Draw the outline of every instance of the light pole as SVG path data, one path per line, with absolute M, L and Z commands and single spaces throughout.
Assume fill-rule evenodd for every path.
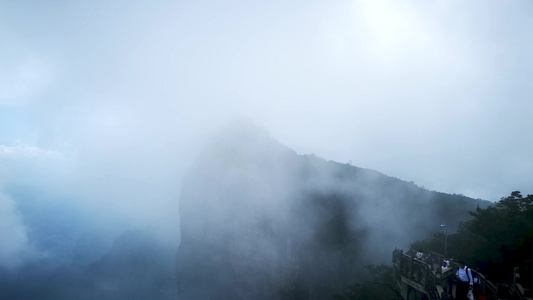
M 446 225 L 442 224 L 443 225 L 440 225 L 444 232 L 445 239 L 444 250 L 444 256 L 446 256 L 447 244 L 447 229 Z

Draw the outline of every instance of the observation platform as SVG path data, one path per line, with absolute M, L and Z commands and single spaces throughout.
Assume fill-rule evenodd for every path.
M 440 254 L 433 252 L 424 255 L 420 258 L 415 258 L 415 252 L 405 252 L 396 248 L 393 252 L 393 275 L 394 283 L 399 289 L 404 300 L 427 300 L 456 299 L 456 295 L 457 281 L 455 275 L 458 265 L 454 262 L 450 260 L 450 267 L 443 271 L 441 265 L 444 260 L 444 256 Z M 473 276 L 479 280 L 475 284 L 479 294 L 485 297 L 480 299 L 495 300 L 533 300 L 530 290 L 523 287 L 520 281 L 520 275 L 516 267 L 511 281 L 505 284 L 495 284 L 488 280 L 481 274 L 475 270 L 471 269 Z

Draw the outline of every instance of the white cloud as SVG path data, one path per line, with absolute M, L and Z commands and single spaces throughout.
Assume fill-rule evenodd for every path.
M 41 17 L 40 21 L 25 22 L 21 11 L 11 10 L 12 19 L 4 28 L 29 28 L 28 32 L 13 30 L 20 37 L 6 40 L 11 44 L 26 42 L 23 48 L 52 55 L 35 59 L 35 54 L 12 51 L 9 64 L 0 63 L 0 105 L 25 105 L 44 97 L 53 83 L 58 85 L 45 105 L 23 109 L 27 119 L 11 123 L 12 137 L 43 148 L 63 149 L 51 144 L 56 137 L 79 151 L 73 169 L 59 174 L 57 161 L 36 158 L 55 158 L 58 153 L 31 146 L 0 146 L 0 167 L 9 166 L 10 175 L 18 171 L 16 178 L 49 187 L 52 180 L 61 188 L 84 196 L 92 202 L 112 203 L 143 214 L 150 202 L 165 197 L 171 203 L 179 189 L 180 176 L 193 155 L 201 136 L 235 115 L 249 117 L 267 128 L 274 137 L 300 153 L 315 153 L 326 158 L 367 167 L 441 191 L 466 194 L 470 196 L 501 195 L 494 187 L 507 191 L 516 177 L 527 178 L 527 167 L 517 176 L 507 176 L 509 182 L 472 180 L 492 171 L 507 175 L 511 166 L 502 157 L 531 166 L 531 154 L 516 155 L 496 145 L 510 133 L 525 136 L 532 130 L 522 122 L 530 107 L 524 107 L 528 90 L 513 82 L 527 82 L 528 50 L 532 44 L 526 35 L 513 35 L 519 25 L 531 22 L 516 7 L 500 4 L 478 11 L 479 7 L 457 1 L 423 2 L 378 0 L 351 2 L 314 1 L 289 3 L 281 1 L 243 5 L 230 1 L 218 6 L 161 2 L 128 7 L 112 4 L 82 4 L 56 8 L 62 17 L 27 7 Z M 49 58 L 57 58 L 53 67 L 68 75 L 55 82 Z M 25 121 L 28 128 L 23 136 L 15 136 Z M 510 121 L 504 107 L 517 108 Z M 505 8 L 510 14 L 499 14 Z
M 384 1 L 373 0 L 371 1 L 363 1 L 363 15 L 370 28 L 375 35 L 380 45 L 384 47 L 391 47 L 396 43 L 408 38 L 411 34 L 414 26 L 410 23 L 408 18 L 397 10 L 393 8 Z
M 33 252 L 27 234 L 26 229 L 21 219 L 16 210 L 14 201 L 6 195 L 0 192 L 0 266 L 11 268 L 15 267 L 29 257 L 31 257 Z
M 32 146 L 12 146 L 0 145 L 0 158 L 8 159 L 29 158 L 39 158 L 54 159 L 58 159 L 62 156 L 59 153 L 51 150 L 45 150 L 38 147 Z
M 54 80 L 54 75 L 50 66 L 42 59 L 35 57 L 31 57 L 15 63 L 11 62 L 4 62 L 0 61 L 0 105 L 9 106 L 24 106 L 32 102 L 46 90 L 51 85 Z
M 7 188 L 11 185 L 20 185 L 37 187 L 47 190 L 58 190 L 62 188 L 67 184 L 76 165 L 76 159 L 75 155 L 68 151 L 62 152 L 33 146 L 17 145 L 14 146 L 0 145 L 0 181 L 3 187 Z

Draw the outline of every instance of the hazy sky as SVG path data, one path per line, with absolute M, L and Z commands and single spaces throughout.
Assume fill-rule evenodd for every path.
M 533 86 L 533 1 L 320 1 L 316 0 L 294 1 L 4 1 L 0 1 L 0 201 L 1 215 L 12 215 L 14 208 L 8 195 L 2 195 L 1 188 L 14 183 L 32 185 L 61 194 L 88 207 L 102 205 L 146 222 L 175 219 L 181 175 L 208 134 L 235 118 L 246 118 L 265 128 L 280 142 L 302 154 L 314 153 L 323 158 L 372 169 L 435 190 L 495 201 L 515 190 L 532 194 L 533 162 L 533 102 L 531 98 Z M 20 220 L 3 218 L 1 226 L 19 226 Z

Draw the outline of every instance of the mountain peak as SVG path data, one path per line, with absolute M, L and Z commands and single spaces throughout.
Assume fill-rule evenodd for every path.
M 208 141 L 204 150 L 198 159 L 204 163 L 206 162 L 215 164 L 228 164 L 252 162 L 263 164 L 273 160 L 278 160 L 282 157 L 291 156 L 296 156 L 296 153 L 291 149 L 281 144 L 269 134 L 267 130 L 247 120 L 238 120 L 227 124 L 214 133 Z

